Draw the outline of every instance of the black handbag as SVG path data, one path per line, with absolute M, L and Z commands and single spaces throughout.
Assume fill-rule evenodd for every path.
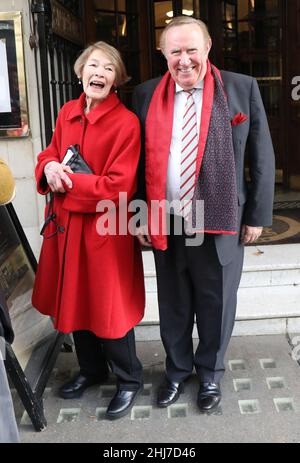
M 74 145 L 70 145 L 67 150 L 65 155 L 61 163 L 68 166 L 72 169 L 73 173 L 80 173 L 93 174 L 93 172 L 89 166 L 83 158 L 80 153 L 80 148 L 78 144 Z M 47 239 L 50 238 L 59 232 L 64 233 L 64 227 L 61 227 L 56 221 L 56 215 L 53 211 L 54 194 L 51 191 L 49 205 L 46 218 L 39 235 L 45 236 L 43 237 Z M 56 227 L 55 232 L 46 237 L 44 233 L 46 228 L 52 220 Z
M 80 153 L 80 149 L 78 144 L 74 145 L 70 145 L 66 152 L 66 153 L 62 161 L 62 164 L 64 164 L 68 166 L 72 169 L 74 173 L 84 173 L 93 174 L 93 172 L 89 166 L 83 158 Z

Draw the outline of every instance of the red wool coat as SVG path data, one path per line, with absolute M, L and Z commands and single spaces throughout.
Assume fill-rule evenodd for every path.
M 121 338 L 142 319 L 145 305 L 143 268 L 140 248 L 136 239 L 130 235 L 100 236 L 96 230 L 97 221 L 101 215 L 96 209 L 99 200 L 111 199 L 118 207 L 119 192 L 127 192 L 129 201 L 136 190 L 136 173 L 140 149 L 140 132 L 138 119 L 119 100 L 113 92 L 105 101 L 101 103 L 85 116 L 84 111 L 85 93 L 78 99 L 66 103 L 59 113 L 55 130 L 51 143 L 38 157 L 36 176 L 38 192 L 45 195 L 49 190 L 43 171 L 46 164 L 52 160 L 61 162 L 69 145 L 80 144 L 80 151 L 95 174 L 68 174 L 73 181 L 73 188 L 68 190 L 65 194 L 55 195 L 54 208 L 58 225 L 64 227 L 64 233 L 59 232 L 43 242 L 32 298 L 33 305 L 42 313 L 54 317 L 56 327 L 59 331 L 67 333 L 79 330 L 90 330 L 99 337 L 108 338 Z M 46 232 L 48 236 L 57 228 L 51 221 Z

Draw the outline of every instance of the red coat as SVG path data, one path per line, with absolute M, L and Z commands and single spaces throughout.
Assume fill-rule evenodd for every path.
M 41 313 L 55 317 L 55 327 L 60 331 L 66 333 L 78 330 L 90 330 L 99 337 L 108 338 L 121 338 L 143 318 L 145 304 L 143 271 L 140 247 L 136 239 L 130 235 L 101 236 L 97 233 L 96 226 L 100 213 L 96 213 L 96 207 L 99 200 L 108 199 L 118 205 L 119 192 L 127 192 L 129 200 L 135 192 L 136 184 L 136 173 L 140 149 L 140 131 L 138 119 L 119 100 L 113 92 L 105 101 L 101 103 L 85 116 L 83 111 L 85 95 L 64 105 L 58 116 L 56 127 L 51 143 L 38 157 L 36 176 L 38 192 L 45 195 L 49 190 L 43 173 L 45 165 L 52 160 L 61 162 L 69 145 L 79 144 L 81 153 L 95 174 L 69 174 L 74 186 L 63 195 L 55 195 L 54 206 L 57 223 L 64 227 L 64 231 L 44 240 L 38 267 L 32 299 L 33 304 Z M 47 235 L 55 230 L 55 225 L 51 222 L 47 229 Z

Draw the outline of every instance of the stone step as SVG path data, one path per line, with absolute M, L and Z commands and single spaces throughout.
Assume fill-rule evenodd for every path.
M 287 318 L 295 318 L 300 320 L 300 244 L 293 244 L 289 245 L 274 245 L 254 247 L 252 246 L 246 247 L 243 272 L 238 295 L 237 320 L 243 322 L 249 320 L 281 320 L 283 326 Z M 153 253 L 148 251 L 143 253 L 146 290 L 146 310 L 143 324 L 154 324 L 158 323 L 157 291 Z

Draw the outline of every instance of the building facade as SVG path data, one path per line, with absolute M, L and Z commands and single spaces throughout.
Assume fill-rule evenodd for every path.
M 63 103 L 80 95 L 81 89 L 72 67 L 77 56 L 86 45 L 98 40 L 104 40 L 120 50 L 132 79 L 120 92 L 121 99 L 130 107 L 132 90 L 136 84 L 165 73 L 166 65 L 158 46 L 161 31 L 172 17 L 183 14 L 199 17 L 207 23 L 213 40 L 210 60 L 220 68 L 252 75 L 258 80 L 267 113 L 276 154 L 276 183 L 284 190 L 300 190 L 300 0 L 100 0 L 1 0 L 1 12 L 21 12 L 25 75 L 29 131 L 23 136 L 0 136 L 0 157 L 9 163 L 17 182 L 17 194 L 14 205 L 34 252 L 38 256 L 41 243 L 39 232 L 42 224 L 45 199 L 37 195 L 34 177 L 34 168 L 37 155 L 50 141 L 58 112 Z

